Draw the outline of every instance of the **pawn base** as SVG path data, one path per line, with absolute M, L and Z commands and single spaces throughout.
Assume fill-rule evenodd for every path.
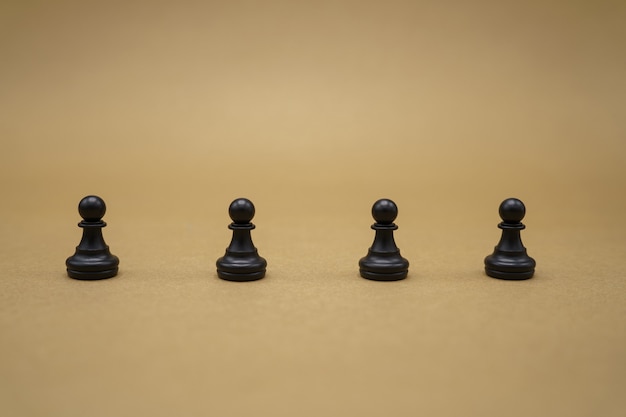
M 534 270 L 520 272 L 500 271 L 488 268 L 484 268 L 486 273 L 489 277 L 505 280 L 524 280 L 532 278 L 534 274 Z
M 494 269 L 485 268 L 485 273 L 492 278 L 503 279 L 511 281 L 520 281 L 526 279 L 532 278 L 535 273 L 535 271 L 514 272 L 498 271 Z
M 378 273 L 364 270 L 360 268 L 360 274 L 363 278 L 376 281 L 396 281 L 401 280 L 406 278 L 408 274 L 408 270 L 399 272 L 391 273 Z
M 119 258 L 109 252 L 108 247 L 104 249 L 96 251 L 89 251 L 78 249 L 75 254 L 66 260 L 67 273 L 70 278 L 81 280 L 97 280 L 111 278 L 117 275 L 119 268 Z
M 360 259 L 359 264 L 359 269 L 361 277 L 372 280 L 381 281 L 395 281 L 405 279 L 408 273 L 409 262 L 401 256 L 399 250 L 392 252 L 377 252 L 370 249 L 367 256 Z
M 258 280 L 264 278 L 266 270 L 250 273 L 234 273 L 218 270 L 217 273 L 218 277 L 224 280 L 236 282 L 246 282 Z
M 240 253 L 227 251 L 224 257 L 218 259 L 216 263 L 218 277 L 225 280 L 239 282 L 245 282 L 257 280 L 263 278 L 266 272 L 267 261 L 258 255 L 256 251 L 249 253 Z
M 525 249 L 518 252 L 504 252 L 496 249 L 493 254 L 486 257 L 484 261 L 485 271 L 488 276 L 499 279 L 508 280 L 523 280 L 531 278 L 534 274 L 536 263 L 534 259 L 528 256 Z
M 105 270 L 101 271 L 81 271 L 73 270 L 68 268 L 67 271 L 68 277 L 79 280 L 98 280 L 110 278 L 114 277 L 117 275 L 119 268 L 115 267 L 114 269 Z

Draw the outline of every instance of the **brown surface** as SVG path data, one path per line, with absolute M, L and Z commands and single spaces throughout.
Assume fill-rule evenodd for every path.
M 0 208 L 0 415 L 12 416 L 383 416 L 622 416 L 626 406 L 625 245 L 626 121 L 624 2 L 481 2 L 221 2 L 172 4 L 1 3 L 0 10 L 0 179 L 3 199 Z M 80 239 L 76 206 L 82 195 L 99 194 L 108 202 L 105 237 L 122 262 L 120 276 L 100 282 L 78 282 L 65 277 L 63 262 Z M 245 284 L 226 283 L 216 278 L 214 263 L 229 241 L 227 206 L 237 196 L 251 197 L 257 207 L 255 243 L 270 263 L 266 280 Z M 524 199 L 528 209 L 524 242 L 539 264 L 534 280 L 507 282 L 484 277 L 481 262 L 498 240 L 497 204 L 509 195 Z M 370 206 L 379 197 L 393 198 L 399 206 L 397 242 L 411 263 L 409 279 L 395 283 L 374 283 L 358 278 L 357 263 L 372 241 Z

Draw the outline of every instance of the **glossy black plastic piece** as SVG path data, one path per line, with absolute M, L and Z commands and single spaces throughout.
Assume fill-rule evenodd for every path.
M 523 202 L 515 198 L 510 198 L 503 201 L 499 208 L 499 213 L 502 221 L 498 226 L 502 231 L 501 239 L 495 248 L 493 254 L 487 256 L 484 261 L 486 274 L 491 277 L 506 280 L 523 280 L 531 278 L 534 274 L 536 263 L 534 259 L 527 255 L 527 251 L 522 242 L 520 232 L 526 227 L 521 222 L 525 215 L 526 210 Z
M 372 216 L 376 222 L 370 227 L 376 231 L 374 241 L 366 256 L 360 259 L 359 263 L 360 271 L 360 275 L 364 278 L 379 281 L 393 281 L 405 279 L 407 277 L 409 264 L 408 260 L 402 257 L 394 239 L 394 232 L 399 227 L 393 222 L 396 218 L 398 214 L 398 209 L 396 205 L 392 200 L 386 199 L 380 199 L 373 204 L 372 211 Z
M 265 259 L 260 256 L 252 241 L 251 232 L 255 227 L 251 222 L 255 214 L 255 208 L 253 204 L 250 200 L 244 198 L 240 198 L 233 201 L 229 207 L 229 215 L 233 221 L 228 227 L 233 231 L 232 239 L 228 247 L 224 256 L 218 259 L 216 263 L 218 277 L 224 280 L 242 282 L 258 280 L 265 276 L 267 263 Z
M 105 242 L 102 233 L 102 228 L 106 226 L 106 222 L 101 220 L 106 211 L 106 206 L 104 202 L 100 197 L 91 195 L 83 198 L 80 202 L 78 207 L 79 213 L 83 219 L 78 225 L 83 229 L 83 235 L 74 255 L 67 258 L 66 263 L 68 277 L 81 280 L 97 280 L 109 278 L 116 276 L 118 272 L 119 261 L 118 257 L 110 253 L 109 247 Z

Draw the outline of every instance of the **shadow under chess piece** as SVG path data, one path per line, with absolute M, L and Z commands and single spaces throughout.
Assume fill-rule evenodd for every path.
M 501 239 L 495 248 L 493 254 L 487 256 L 484 261 L 486 274 L 490 277 L 507 280 L 522 280 L 531 278 L 533 276 L 536 264 L 535 260 L 528 255 L 525 247 L 523 246 L 520 233 L 525 227 L 521 222 L 525 215 L 525 207 L 522 201 L 515 198 L 510 198 L 503 201 L 499 208 L 499 215 L 503 221 L 498 226 L 502 231 Z
M 408 260 L 402 257 L 394 239 L 394 232 L 399 227 L 393 222 L 399 213 L 396 205 L 393 201 L 386 199 L 380 199 L 373 204 L 372 211 L 372 215 L 376 223 L 370 227 L 376 231 L 374 241 L 366 256 L 360 259 L 359 263 L 360 271 L 360 275 L 364 278 L 379 281 L 392 281 L 404 279 L 407 276 L 409 264 Z
M 78 225 L 83 229 L 83 235 L 74 255 L 69 257 L 66 261 L 67 271 L 68 276 L 75 279 L 84 280 L 96 280 L 114 277 L 118 272 L 119 258 L 109 252 L 109 247 L 105 242 L 102 233 L 102 228 L 106 226 L 106 222 L 101 220 L 106 211 L 106 206 L 103 200 L 97 196 L 86 196 L 80 202 L 78 207 L 79 213 L 83 219 Z
M 226 251 L 225 255 L 216 261 L 218 278 L 219 277 L 225 280 L 242 282 L 258 280 L 265 276 L 267 263 L 265 259 L 258 255 L 258 252 L 253 243 L 251 236 L 251 231 L 256 227 L 251 222 L 255 214 L 255 208 L 253 204 L 250 200 L 244 198 L 240 198 L 233 201 L 229 207 L 229 215 L 233 221 L 228 227 L 233 231 L 232 240 Z

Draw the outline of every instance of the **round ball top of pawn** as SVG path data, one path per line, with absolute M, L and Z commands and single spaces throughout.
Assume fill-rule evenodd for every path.
M 85 197 L 79 202 L 78 209 L 80 215 L 85 221 L 94 222 L 100 221 L 104 215 L 106 211 L 106 207 L 105 203 L 102 198 L 94 195 L 90 195 Z
M 234 223 L 241 224 L 245 224 L 250 223 L 253 218 L 255 214 L 255 208 L 252 202 L 245 198 L 238 198 L 231 203 L 229 207 L 229 215 Z
M 524 218 L 526 209 L 522 201 L 516 198 L 508 198 L 502 202 L 499 208 L 499 214 L 502 220 L 506 223 L 515 224 L 520 222 Z
M 388 225 L 393 223 L 396 218 L 398 214 L 398 209 L 396 205 L 392 200 L 386 199 L 380 199 L 375 202 L 372 208 L 372 215 L 375 220 L 378 224 Z

